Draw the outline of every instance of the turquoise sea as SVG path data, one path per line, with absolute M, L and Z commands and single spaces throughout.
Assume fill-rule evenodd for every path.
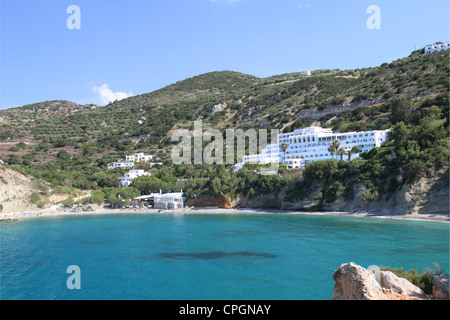
M 75 299 L 230 300 L 327 300 L 332 297 L 334 283 L 331 275 L 342 263 L 354 262 L 362 266 L 378 265 L 419 269 L 432 268 L 435 262 L 448 274 L 449 268 L 449 224 L 445 223 L 325 216 L 252 214 L 126 214 L 118 215 L 74 216 L 32 219 L 0 224 L 1 240 L 0 247 L 1 299 Z M 68 290 L 66 282 L 70 275 L 66 269 L 73 264 L 79 267 L 81 289 Z

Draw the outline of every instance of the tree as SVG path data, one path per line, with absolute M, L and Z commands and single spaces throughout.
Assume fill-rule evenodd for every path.
M 348 161 L 351 161 L 351 155 L 353 154 L 357 154 L 361 152 L 361 151 L 358 146 L 353 146 L 352 149 L 347 151 L 348 159 Z
M 131 187 L 138 189 L 141 193 L 142 194 L 158 193 L 160 190 L 164 193 L 170 191 L 170 187 L 171 183 L 165 182 L 154 176 L 142 176 L 133 180 Z
M 340 160 L 343 160 L 343 156 L 347 154 L 347 152 L 344 147 L 341 147 L 337 152 L 338 155 L 340 155 Z
M 325 181 L 327 184 L 330 177 L 338 172 L 338 167 L 337 163 L 335 159 L 330 159 L 322 161 L 315 161 L 310 163 L 306 165 L 304 173 L 304 177 L 306 181 L 310 182 L 317 181 Z
M 336 154 L 336 161 L 337 159 L 337 153 L 339 149 L 340 144 L 339 140 L 334 140 L 329 147 L 328 150 L 330 153 L 332 157 Z
M 385 104 L 389 107 L 390 107 L 392 115 L 391 116 L 392 123 L 394 124 L 398 122 L 402 121 L 407 124 L 408 123 L 409 123 L 412 118 L 412 110 L 413 104 L 411 98 L 403 96 L 398 98 L 397 98 L 390 101 Z
M 285 160 L 286 150 L 288 149 L 288 145 L 286 143 L 282 143 L 284 144 L 281 144 L 280 148 L 284 154 L 283 162 L 285 162 Z
M 330 153 L 332 157 L 333 157 L 336 151 L 335 147 L 332 143 L 328 148 L 328 150 Z
M 106 195 L 101 191 L 96 190 L 92 192 L 92 194 L 91 199 L 92 203 L 98 204 L 102 204 L 104 200 Z
M 6 163 L 10 164 L 8 165 L 20 164 L 20 157 L 18 155 L 14 154 L 9 154 L 6 158 Z
M 427 169 L 427 168 L 426 164 L 421 161 L 422 160 L 414 159 L 405 165 L 403 169 L 404 171 L 404 179 L 412 183 L 416 181 L 420 178 L 426 173 Z
M 395 149 L 398 149 L 406 143 L 408 139 L 409 133 L 408 129 L 402 120 L 401 122 L 400 122 L 393 126 L 391 131 L 389 134 L 390 139 L 392 139 L 393 143 Z
M 56 157 L 62 161 L 66 162 L 70 160 L 72 156 L 66 151 L 65 150 L 61 150 L 57 153 Z

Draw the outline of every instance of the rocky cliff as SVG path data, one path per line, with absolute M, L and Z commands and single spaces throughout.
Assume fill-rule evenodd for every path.
M 65 200 L 68 195 L 61 195 L 53 194 L 45 182 L 27 176 L 21 173 L 8 168 L 5 166 L 0 164 L 0 213 L 13 212 L 19 212 L 32 211 L 50 207 L 53 203 Z
M 412 185 L 405 184 L 400 188 L 390 195 L 383 197 L 379 200 L 368 204 L 364 199 L 363 194 L 368 189 L 362 184 L 354 184 L 353 191 L 354 196 L 353 200 L 345 201 L 341 196 L 333 203 L 323 205 L 323 210 L 352 212 L 361 211 L 371 212 L 379 214 L 449 214 L 449 167 L 442 169 L 427 177 L 422 178 Z
M 429 175 L 410 185 L 406 184 L 399 188 L 392 194 L 383 196 L 377 201 L 368 203 L 364 198 L 364 194 L 368 189 L 363 183 L 355 183 L 353 186 L 353 198 L 347 201 L 342 195 L 331 203 L 327 203 L 318 196 L 319 187 L 316 193 L 313 185 L 312 191 L 309 196 L 300 199 L 293 202 L 286 201 L 286 194 L 290 191 L 286 188 L 277 193 L 263 195 L 251 197 L 240 195 L 233 205 L 225 201 L 223 205 L 217 205 L 220 207 L 243 207 L 265 209 L 275 209 L 299 211 L 327 211 L 350 212 L 366 212 L 383 215 L 424 214 L 449 214 L 449 168 L 445 167 L 434 173 Z M 211 201 L 209 205 L 213 205 Z

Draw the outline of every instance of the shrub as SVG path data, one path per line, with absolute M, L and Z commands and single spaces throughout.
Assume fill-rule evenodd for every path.
M 97 191 L 97 190 L 92 192 L 92 203 L 98 204 L 102 204 L 104 200 L 106 195 L 101 191 Z
M 327 200 L 325 201 L 328 203 L 332 203 L 336 201 L 336 199 L 343 195 L 346 188 L 345 187 L 342 182 L 338 181 L 337 181 L 331 185 L 326 192 L 326 194 L 325 195 Z
M 362 198 L 368 203 L 374 202 L 378 200 L 379 196 L 379 194 L 377 190 L 368 190 L 362 193 Z
M 444 275 L 444 273 L 437 264 L 433 269 L 426 268 L 421 274 L 415 269 L 411 269 L 408 271 L 404 271 L 403 268 L 397 268 L 381 267 L 380 270 L 383 271 L 390 271 L 399 277 L 404 278 L 424 291 L 424 293 L 429 295 L 433 293 L 433 281 L 435 276 L 439 276 Z

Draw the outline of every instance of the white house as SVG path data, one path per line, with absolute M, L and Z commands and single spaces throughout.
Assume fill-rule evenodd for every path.
M 132 181 L 138 177 L 143 176 L 149 176 L 152 174 L 147 172 L 146 172 L 143 170 L 131 170 L 127 173 L 125 173 L 124 177 L 120 177 L 119 179 L 120 181 L 120 185 L 123 187 L 127 187 L 131 185 Z
M 126 162 L 147 162 L 151 161 L 153 157 L 152 155 L 146 155 L 143 153 L 137 153 L 133 155 L 126 156 Z
M 132 169 L 134 165 L 134 163 L 130 162 L 115 162 L 111 164 L 113 165 L 109 165 L 107 168 L 111 170 L 111 169 L 120 168 L 127 168 Z
M 255 155 L 245 156 L 242 161 L 234 168 L 237 172 L 247 162 L 259 163 L 259 164 L 279 162 L 288 166 L 288 168 L 301 168 L 306 164 L 316 161 L 330 159 L 336 157 L 336 155 L 332 156 L 328 149 L 332 142 L 336 140 L 340 141 L 340 147 L 342 147 L 347 151 L 351 150 L 355 145 L 363 152 L 369 151 L 374 147 L 380 147 L 387 139 L 388 130 L 377 130 L 361 132 L 333 133 L 331 129 L 318 127 L 307 127 L 309 128 L 298 129 L 293 132 L 280 134 L 278 138 L 278 143 L 268 146 L 261 154 Z M 285 143 L 287 147 L 286 152 L 281 151 L 280 148 Z M 352 158 L 358 158 L 360 153 L 352 155 Z
M 444 42 L 446 43 L 437 43 L 425 47 L 425 54 L 447 50 L 450 50 L 450 43 L 448 42 Z

